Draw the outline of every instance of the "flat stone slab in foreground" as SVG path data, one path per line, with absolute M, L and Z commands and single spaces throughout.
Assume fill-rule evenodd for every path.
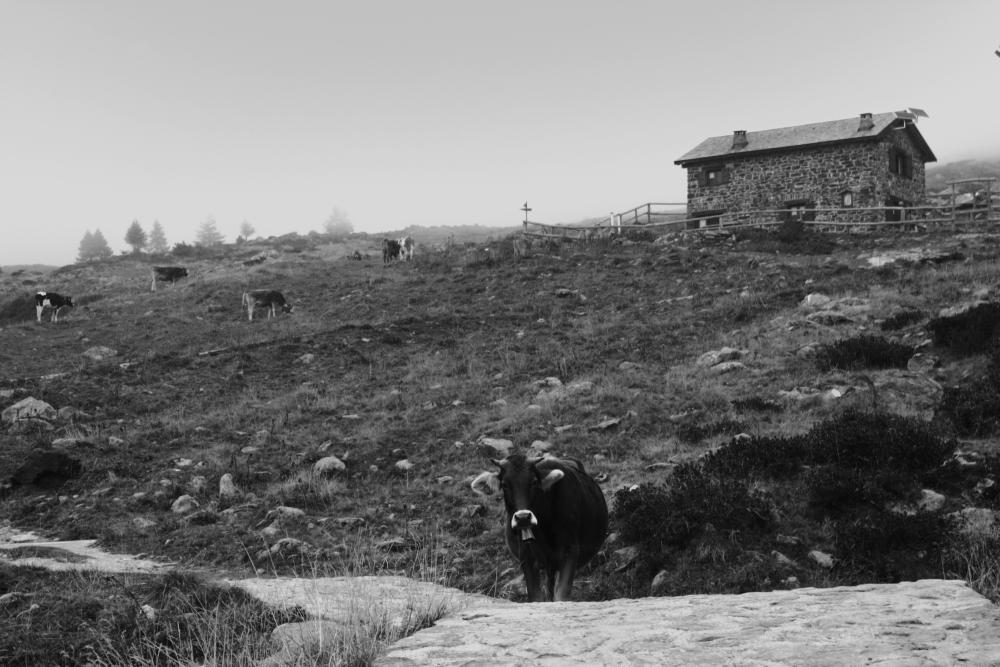
M 959 581 L 924 580 L 915 582 L 730 595 L 703 595 L 594 602 L 521 604 L 469 608 L 393 645 L 375 664 L 380 666 L 419 665 L 694 665 L 794 665 L 798 666 L 865 665 L 919 666 L 938 665 L 1000 665 L 1000 609 Z

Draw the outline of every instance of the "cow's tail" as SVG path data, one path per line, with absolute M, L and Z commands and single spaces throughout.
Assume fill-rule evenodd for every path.
M 152 280 L 151 285 L 151 291 L 156 291 L 156 284 L 157 280 L 156 269 L 154 268 L 152 269 L 151 270 L 151 276 Z
M 242 295 L 241 304 L 241 309 L 248 309 L 250 306 L 249 301 L 250 297 L 247 291 L 244 291 Z

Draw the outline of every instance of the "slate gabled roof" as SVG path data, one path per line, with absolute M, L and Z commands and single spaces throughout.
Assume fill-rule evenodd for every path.
M 872 115 L 873 128 L 859 132 L 860 117 L 761 131 L 750 131 L 746 132 L 747 144 L 742 148 L 733 148 L 733 135 L 728 135 L 708 138 L 676 160 L 675 164 L 683 166 L 687 163 L 733 156 L 753 154 L 848 142 L 877 140 L 886 132 L 902 127 L 904 122 L 893 112 Z M 924 162 L 935 162 L 936 158 L 914 124 L 906 121 L 905 128 L 921 152 Z

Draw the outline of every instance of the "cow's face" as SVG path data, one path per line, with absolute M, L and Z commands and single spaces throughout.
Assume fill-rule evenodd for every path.
M 545 517 L 549 515 L 547 492 L 564 477 L 562 470 L 553 469 L 546 472 L 540 471 L 536 466 L 542 459 L 529 459 L 518 453 L 505 459 L 492 461 L 500 468 L 497 472 L 483 473 L 473 481 L 472 487 L 476 492 L 487 495 L 498 490 L 502 492 L 511 530 L 519 533 L 522 541 L 535 539 L 531 528 L 539 525 L 539 515 Z
M 282 303 L 282 311 L 289 314 L 293 312 L 293 307 L 292 305 L 288 303 L 284 303 L 283 305 Z
M 65 305 L 69 307 L 74 307 L 74 304 L 71 297 L 67 296 L 65 298 Z

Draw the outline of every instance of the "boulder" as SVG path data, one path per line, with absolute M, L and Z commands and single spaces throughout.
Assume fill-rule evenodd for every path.
M 37 419 L 50 420 L 56 418 L 57 414 L 56 410 L 51 405 L 44 401 L 31 397 L 27 397 L 3 410 L 0 414 L 3 423 L 13 424 L 19 421 L 31 419 Z
M 336 456 L 330 455 L 317 460 L 313 466 L 313 472 L 318 475 L 325 477 L 330 476 L 337 472 L 342 472 L 346 470 L 346 464 Z

